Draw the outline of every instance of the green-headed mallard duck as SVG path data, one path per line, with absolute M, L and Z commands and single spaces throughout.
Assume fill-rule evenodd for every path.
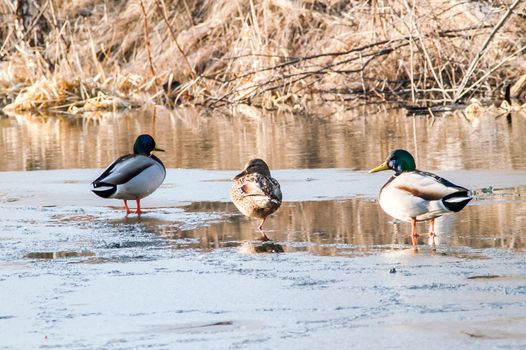
M 149 135 L 144 134 L 137 137 L 133 149 L 133 154 L 124 155 L 114 161 L 92 184 L 95 189 L 92 191 L 99 196 L 105 198 L 114 198 L 123 200 L 127 214 L 131 212 L 127 204 L 127 200 L 136 200 L 137 206 L 136 213 L 141 214 L 140 200 L 154 192 L 164 181 L 166 174 L 166 170 L 162 161 L 150 152 L 155 151 L 164 151 L 157 148 L 154 139 Z
M 385 162 L 379 166 L 369 171 L 371 173 L 390 169 L 396 172 L 380 190 L 379 197 L 380 206 L 386 213 L 399 220 L 412 223 L 412 243 L 416 246 L 416 221 L 431 220 L 429 233 L 434 242 L 434 221 L 437 217 L 463 209 L 472 198 L 466 188 L 454 184 L 434 174 L 417 170 L 413 156 L 407 151 L 399 149 L 392 152 Z
M 282 193 L 278 181 L 271 177 L 270 171 L 268 166 L 262 159 L 251 159 L 242 172 L 233 178 L 233 184 L 230 191 L 230 195 L 233 202 L 240 212 L 246 216 L 261 219 L 257 229 L 261 230 L 265 219 L 279 208 L 282 202 Z M 264 234 L 261 235 L 266 238 Z

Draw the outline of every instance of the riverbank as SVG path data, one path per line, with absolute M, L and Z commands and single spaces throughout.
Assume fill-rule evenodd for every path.
M 250 1 L 175 1 L 143 0 L 136 2 L 112 2 L 101 4 L 90 1 L 77 1 L 72 4 L 59 1 L 45 1 L 24 7 L 25 0 L 18 7 L 6 0 L 0 2 L 2 12 L 8 14 L 0 31 L 4 43 L 0 51 L 0 94 L 13 110 L 53 109 L 72 112 L 127 108 L 148 103 L 172 105 L 182 102 L 216 108 L 244 104 L 270 109 L 285 109 L 298 112 L 310 111 L 318 106 L 344 105 L 348 108 L 368 102 L 389 102 L 412 108 L 424 108 L 469 101 L 472 96 L 500 105 L 507 89 L 525 73 L 523 32 L 526 25 L 524 18 L 525 4 L 510 0 L 507 8 L 502 2 L 469 2 L 427 1 L 410 3 L 404 0 L 389 2 L 278 1 L 272 0 Z

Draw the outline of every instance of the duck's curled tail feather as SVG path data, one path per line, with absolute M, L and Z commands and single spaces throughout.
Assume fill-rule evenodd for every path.
M 117 190 L 117 186 L 115 185 L 109 185 L 105 184 L 103 185 L 94 183 L 93 186 L 97 189 L 92 190 L 92 192 L 99 196 L 103 198 L 109 198 L 114 194 L 115 194 Z M 101 187 L 103 188 L 98 188 Z
M 442 198 L 442 202 L 447 209 L 454 212 L 457 212 L 463 209 L 473 198 L 468 191 L 462 191 L 460 192 L 456 192 L 448 195 Z

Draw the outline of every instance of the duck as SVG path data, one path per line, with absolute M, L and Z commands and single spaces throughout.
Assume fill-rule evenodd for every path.
M 432 240 L 433 247 L 435 243 L 435 219 L 443 215 L 459 212 L 473 199 L 469 190 L 453 183 L 433 173 L 417 170 L 414 158 L 408 151 L 401 149 L 395 149 L 388 157 L 385 162 L 369 171 L 371 173 L 387 170 L 392 170 L 396 173 L 384 184 L 379 193 L 379 204 L 386 213 L 400 221 L 411 222 L 411 237 L 413 246 L 415 246 L 418 235 L 416 231 L 416 222 L 421 221 L 430 221 L 429 235 Z
M 163 182 L 166 176 L 166 169 L 161 160 L 150 152 L 155 151 L 165 152 L 157 147 L 154 138 L 146 133 L 137 137 L 133 147 L 133 154 L 129 154 L 121 156 L 108 166 L 100 176 L 92 182 L 94 189 L 91 191 L 103 198 L 113 198 L 123 200 L 126 214 L 132 213 L 128 206 L 127 200 L 136 200 L 136 214 L 142 214 L 140 200 L 153 193 Z
M 263 225 L 267 217 L 275 212 L 282 205 L 282 194 L 279 182 L 271 176 L 270 170 L 266 162 L 258 158 L 249 160 L 242 172 L 232 178 L 233 183 L 230 192 L 230 196 L 234 204 L 241 213 L 248 217 L 259 219 L 258 229 L 261 234 L 261 240 L 268 241 L 268 237 L 263 232 Z
M 176 80 L 169 80 L 162 85 L 163 93 L 161 96 L 161 103 L 169 106 L 174 107 L 181 104 L 185 104 L 189 102 L 192 98 L 187 89 L 187 87 L 183 87 L 182 83 Z

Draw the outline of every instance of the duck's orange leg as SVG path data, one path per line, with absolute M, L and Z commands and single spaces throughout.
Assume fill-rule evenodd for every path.
M 140 205 L 140 199 L 138 196 L 136 199 L 136 212 L 137 214 L 141 214 L 142 213 Z
M 258 230 L 259 230 L 261 235 L 259 239 L 260 240 L 264 242 L 269 241 L 271 240 L 267 237 L 262 228 L 266 218 L 262 218 L 258 226 Z
M 262 228 L 266 218 L 262 218 L 258 226 L 258 230 L 262 230 Z
M 130 214 L 131 212 L 131 211 L 128 206 L 127 201 L 128 200 L 123 200 L 126 212 L 126 214 Z
M 412 228 L 411 231 L 411 237 L 413 246 L 416 246 L 417 242 L 417 237 L 419 236 L 416 231 L 416 229 L 417 223 L 416 218 L 412 218 L 411 221 Z
M 435 219 L 433 218 L 430 223 L 430 230 L 429 235 L 432 241 L 432 245 L 435 246 Z

